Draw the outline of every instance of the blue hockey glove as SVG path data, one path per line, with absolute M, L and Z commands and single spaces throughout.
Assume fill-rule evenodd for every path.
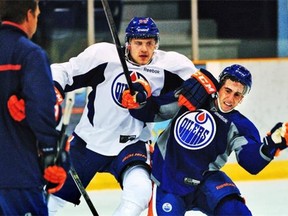
M 200 70 L 193 74 L 192 74 L 191 78 L 187 79 L 176 92 L 175 96 L 179 95 L 178 101 L 178 105 L 180 106 L 184 106 L 191 111 L 195 110 L 201 107 L 206 102 L 210 95 L 217 92 L 218 82 L 210 72 L 206 70 L 201 68 Z
M 262 153 L 266 155 L 268 157 L 272 159 L 275 157 L 273 156 L 278 156 L 281 150 L 282 150 L 288 147 L 288 122 L 284 123 L 278 122 L 271 130 L 271 132 L 267 133 L 267 135 L 263 140 Z
M 70 167 L 70 158 L 69 153 L 70 143 L 66 140 L 68 140 L 67 135 L 64 141 L 65 143 L 64 147 L 59 146 L 60 142 L 57 149 L 52 147 L 46 147 L 40 144 L 39 147 L 40 164 L 42 169 L 44 178 L 47 182 L 46 191 L 49 193 L 54 193 L 60 190 L 64 184 L 66 180 L 68 171 L 69 171 Z
M 138 109 L 142 107 L 146 104 L 147 98 L 149 98 L 151 95 L 151 88 L 148 82 L 144 80 L 140 79 L 137 79 L 136 81 L 132 83 L 132 86 L 135 92 L 134 96 L 133 94 L 132 96 L 129 89 L 124 90 L 122 94 L 122 106 L 129 109 Z

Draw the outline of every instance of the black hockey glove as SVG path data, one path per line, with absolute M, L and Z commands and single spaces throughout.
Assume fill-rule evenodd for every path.
M 67 177 L 67 174 L 70 168 L 70 159 L 69 152 L 70 144 L 67 140 L 67 135 L 64 141 L 64 144 L 61 148 L 60 143 L 61 142 L 58 143 L 57 148 L 39 144 L 39 149 L 40 163 L 43 173 L 44 178 L 47 182 L 46 191 L 49 193 L 54 193 L 60 190 L 64 184 Z
M 218 82 L 210 72 L 206 70 L 201 68 L 200 70 L 193 74 L 192 74 L 191 78 L 187 79 L 176 92 L 175 95 L 179 95 L 178 101 L 178 105 L 180 106 L 184 106 L 191 111 L 195 110 L 199 108 L 205 104 L 210 95 L 217 92 L 218 84 L 219 86 Z
M 122 106 L 129 109 L 138 109 L 142 107 L 146 104 L 147 98 L 149 98 L 151 95 L 151 88 L 148 82 L 144 80 L 140 79 L 138 79 L 132 83 L 132 86 L 135 92 L 134 96 L 133 94 L 132 96 L 129 89 L 124 90 L 122 94 Z
M 262 153 L 266 155 L 268 157 L 272 159 L 275 157 L 273 156 L 278 156 L 281 150 L 282 150 L 288 147 L 288 122 L 284 123 L 278 122 L 271 130 L 271 132 L 267 133 L 267 135 L 263 140 Z

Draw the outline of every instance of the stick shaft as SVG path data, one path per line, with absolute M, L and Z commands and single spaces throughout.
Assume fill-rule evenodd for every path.
M 93 215 L 95 216 L 99 216 L 96 209 L 93 204 L 81 181 L 76 171 L 72 165 L 69 171 L 69 172 L 79 191 L 84 198 Z M 74 93 L 70 95 L 69 96 L 69 92 L 67 95 L 67 100 L 65 106 L 64 114 L 62 119 L 63 123 L 61 130 L 63 136 L 67 133 L 66 131 L 69 124 L 72 112 L 73 104 L 74 106 L 74 97 L 75 97 Z
M 121 46 L 117 31 L 111 10 L 107 0 L 101 0 L 105 14 L 110 30 L 113 39 L 116 46 L 119 58 L 121 62 L 122 67 L 123 67 L 125 77 L 130 90 L 131 95 L 134 95 L 135 93 L 132 86 L 132 82 L 128 68 L 126 62 L 124 55 L 125 56 L 121 47 Z
M 69 173 L 71 176 L 79 191 L 84 198 L 93 215 L 95 216 L 99 216 L 99 215 L 91 200 L 82 183 L 76 171 L 72 165 L 69 172 Z

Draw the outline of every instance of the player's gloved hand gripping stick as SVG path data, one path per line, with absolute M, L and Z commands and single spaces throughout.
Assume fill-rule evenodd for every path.
M 135 91 L 134 95 L 132 95 L 130 90 L 128 89 L 124 90 L 122 94 L 122 106 L 123 106 L 129 109 L 138 109 L 142 107 L 146 104 L 147 99 L 151 96 L 151 88 L 149 84 L 149 83 L 144 80 L 140 79 L 138 79 L 132 83 L 132 86 Z
M 67 128 L 69 124 L 70 119 L 74 102 L 71 98 L 67 98 L 67 102 L 66 100 L 64 115 L 62 117 L 62 125 L 60 133 L 60 137 L 58 143 L 58 147 L 56 155 L 50 163 L 58 164 L 60 163 L 64 165 L 67 172 L 69 171 L 71 167 L 70 160 L 69 152 L 70 148 L 70 144 L 68 140 L 68 136 L 66 133 Z M 56 173 L 60 173 L 58 178 L 64 177 L 64 175 L 60 176 L 61 172 L 57 169 L 57 166 L 54 166 L 49 169 L 45 169 L 44 176 L 45 179 L 49 179 L 49 184 L 47 184 L 46 189 L 48 193 L 52 193 L 56 192 L 61 189 L 65 182 L 67 176 L 66 175 L 66 171 L 65 174 L 65 178 L 62 184 L 58 186 L 54 183 L 59 181 L 53 171 Z M 57 104 L 60 106 L 64 99 L 63 98 L 57 89 L 55 88 L 56 95 L 57 99 Z M 55 108 L 55 112 L 59 112 Z M 50 157 L 46 157 L 46 161 L 48 158 Z
M 72 165 L 71 166 L 69 172 L 79 191 L 85 200 L 90 210 L 94 216 L 99 216 L 99 215 L 90 198 L 81 181 L 76 171 Z M 66 131 L 69 124 L 73 106 L 74 104 L 74 98 L 68 96 L 66 99 L 66 101 L 64 113 L 62 120 L 63 121 L 62 124 L 61 132 L 63 141 L 67 138 Z M 55 94 L 57 95 L 57 99 L 61 99 L 60 95 Z
M 44 179 L 47 181 L 46 190 L 49 193 L 54 193 L 60 190 L 65 182 L 67 177 L 67 173 L 70 168 L 69 147 L 66 142 L 67 138 L 61 134 L 61 138 L 57 142 L 57 146 L 47 143 L 43 143 L 37 142 L 40 166 L 42 170 Z M 25 106 L 25 102 L 23 98 L 18 99 L 17 95 L 11 95 L 7 102 L 7 105 L 10 116 L 17 122 L 21 122 L 26 119 Z M 61 108 L 58 99 L 55 105 L 55 120 L 59 120 L 61 114 L 60 110 Z
M 101 0 L 107 21 L 107 22 L 109 26 L 112 37 L 117 49 L 118 54 L 124 73 L 129 89 L 125 90 L 122 95 L 122 105 L 127 108 L 130 109 L 136 109 L 140 108 L 145 105 L 147 98 L 150 97 L 151 93 L 151 89 L 149 85 L 146 81 L 141 82 L 141 80 L 138 80 L 134 82 L 132 82 L 130 75 L 130 73 L 127 66 L 124 53 L 122 48 L 120 42 L 115 24 L 112 13 L 107 0 Z
M 101 0 L 102 4 L 105 14 L 110 30 L 113 40 L 116 46 L 118 55 L 120 60 L 128 86 L 129 86 L 130 94 L 133 95 L 135 94 L 134 89 L 132 84 L 132 80 L 131 80 L 129 71 L 126 63 L 125 56 L 121 47 L 120 41 L 118 35 L 114 20 L 113 19 L 113 15 L 112 15 L 110 7 L 107 0 Z

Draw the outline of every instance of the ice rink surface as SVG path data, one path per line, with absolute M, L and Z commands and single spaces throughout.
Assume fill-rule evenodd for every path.
M 253 216 L 287 216 L 288 214 L 287 203 L 288 205 L 288 178 L 283 180 L 279 180 L 247 181 L 241 181 L 236 183 L 245 199 L 248 206 L 252 212 Z M 92 191 L 87 191 L 92 201 L 100 216 L 110 216 L 119 203 L 121 194 L 121 190 L 96 190 Z M 92 215 L 91 211 L 83 198 L 81 198 L 81 202 L 79 206 L 75 206 L 69 203 L 57 214 L 60 216 L 88 216 Z M 195 211 L 191 211 L 184 214 L 187 216 L 199 216 L 205 214 Z M 146 210 L 141 216 L 147 215 Z

